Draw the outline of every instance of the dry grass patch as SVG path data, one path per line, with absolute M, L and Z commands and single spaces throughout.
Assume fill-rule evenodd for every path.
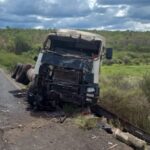
M 143 78 L 139 78 L 129 77 L 122 75 L 114 75 L 116 76 L 106 77 L 106 76 L 102 78 L 101 89 L 101 104 L 104 106 L 108 109 L 136 125 L 137 126 L 149 132 L 150 132 L 150 120 L 148 119 L 150 115 L 150 109 L 149 92 L 150 80 L 144 77 Z

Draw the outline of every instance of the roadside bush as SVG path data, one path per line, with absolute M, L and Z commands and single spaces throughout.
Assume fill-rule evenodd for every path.
M 105 59 L 103 60 L 103 64 L 108 65 L 113 65 L 114 64 L 113 60 L 109 60 Z
M 127 56 L 126 55 L 123 59 L 124 64 L 127 64 L 125 65 L 130 64 L 131 64 L 131 58 Z
M 132 64 L 139 65 L 140 65 L 140 60 L 138 59 L 134 59 L 132 62 Z
M 17 35 L 14 41 L 15 49 L 14 49 L 16 54 L 21 54 L 23 52 L 27 51 L 31 49 L 31 45 L 30 45 L 28 40 L 23 36 L 22 35 L 18 35 L 18 37 Z
M 129 52 L 127 54 L 130 58 L 135 59 L 133 58 L 138 58 L 139 57 L 137 53 Z
M 15 48 L 15 45 L 13 40 L 9 40 L 7 44 L 6 45 L 6 50 L 10 52 L 14 52 Z
M 144 75 L 142 81 L 140 83 L 140 87 L 145 95 L 146 95 L 149 102 L 150 104 L 150 73 L 148 73 Z
M 113 58 L 113 64 L 123 64 L 123 61 L 121 59 L 117 58 Z
M 0 67 L 3 67 L 8 69 L 6 70 L 10 70 L 18 63 L 29 63 L 33 64 L 35 63 L 31 57 L 36 56 L 29 53 L 28 54 L 27 56 L 26 53 L 25 53 L 21 55 L 17 55 L 13 53 L 0 50 Z
M 114 58 L 111 60 L 104 59 L 103 62 L 103 64 L 108 65 L 119 64 L 123 64 L 123 61 L 120 59 Z

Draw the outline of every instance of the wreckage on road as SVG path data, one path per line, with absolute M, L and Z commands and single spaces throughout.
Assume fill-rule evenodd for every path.
M 100 67 L 103 56 L 106 48 L 105 45 L 105 38 L 99 35 L 81 31 L 73 30 L 59 30 L 55 32 L 48 35 L 39 54 L 37 58 L 35 67 L 28 65 L 18 64 L 15 69 L 12 76 L 16 81 L 26 85 L 29 84 L 28 95 L 27 93 L 28 100 L 32 107 L 37 108 L 51 108 L 61 104 L 65 102 L 70 103 L 76 104 L 80 106 L 84 106 L 89 105 L 96 104 L 99 97 L 99 93 L 100 89 L 99 87 Z M 106 49 L 106 58 L 111 59 L 112 55 L 112 49 Z

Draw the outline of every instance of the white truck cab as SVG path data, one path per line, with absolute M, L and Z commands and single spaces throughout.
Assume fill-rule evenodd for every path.
M 35 67 L 26 70 L 27 79 L 32 79 L 32 83 L 28 91 L 28 100 L 30 104 L 34 107 L 39 108 L 43 107 L 50 108 L 55 105 L 58 105 L 64 103 L 71 103 L 76 104 L 82 106 L 88 105 L 92 105 L 96 104 L 99 97 L 100 89 L 99 85 L 100 69 L 101 64 L 102 60 L 102 56 L 104 55 L 105 49 L 105 38 L 100 35 L 82 31 L 61 29 L 49 34 L 43 44 L 41 51 L 38 56 Z M 108 49 L 106 52 L 106 57 L 111 60 L 112 54 L 112 49 Z M 33 76 L 33 71 L 30 71 L 31 69 L 35 71 Z

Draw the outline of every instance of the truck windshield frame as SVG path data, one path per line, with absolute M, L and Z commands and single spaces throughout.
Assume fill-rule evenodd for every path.
M 81 59 L 71 56 L 67 57 L 69 56 L 64 56 L 60 54 L 50 51 L 48 52 L 44 52 L 41 61 L 42 64 L 46 64 L 53 65 L 53 66 L 71 69 L 82 70 L 80 71 L 84 70 L 86 72 L 91 72 L 92 70 L 92 60 L 90 59 Z
M 50 35 L 45 43 L 45 46 L 46 44 L 48 50 L 54 51 L 61 54 L 67 54 L 76 55 L 82 57 L 96 58 L 99 57 L 100 50 L 101 48 L 101 43 L 103 43 L 99 40 L 92 40 L 90 41 L 79 38 L 66 37 L 64 36 L 59 37 L 55 35 Z

